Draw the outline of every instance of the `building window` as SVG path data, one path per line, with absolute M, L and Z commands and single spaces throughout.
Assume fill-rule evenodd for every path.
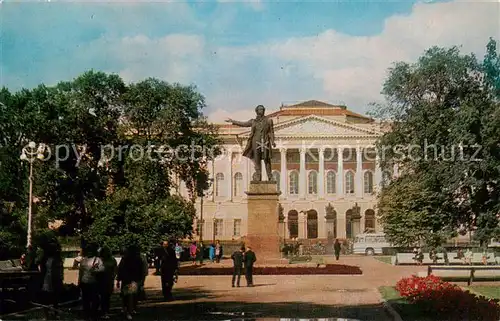
M 277 190 L 280 191 L 281 191 L 280 186 L 280 172 L 278 171 L 274 171 L 272 172 L 273 180 L 276 182 L 277 186 Z
M 373 173 L 370 171 L 366 171 L 364 174 L 364 193 L 370 194 L 373 193 Z
M 222 173 L 217 173 L 216 176 L 216 184 L 215 188 L 216 188 L 215 192 L 215 196 L 223 196 L 223 188 L 224 174 Z
M 235 219 L 233 225 L 233 235 L 236 236 L 240 236 L 241 234 L 241 219 Z
M 316 171 L 310 171 L 308 175 L 308 193 L 311 194 L 317 194 L 317 175 L 318 175 Z
M 365 211 L 365 232 L 374 232 L 375 230 L 375 214 L 374 210 L 370 209 L 369 209 Z
M 346 194 L 353 194 L 355 186 L 354 185 L 354 173 L 351 171 L 347 171 L 346 175 L 345 173 L 345 178 L 346 182 L 345 185 L 346 189 L 345 190 Z
M 289 191 L 291 195 L 297 195 L 299 191 L 299 175 L 297 171 L 292 171 L 290 174 L 289 187 Z
M 234 188 L 233 195 L 236 197 L 242 196 L 243 182 L 243 177 L 242 173 L 238 172 L 234 175 Z
M 214 225 L 215 231 L 215 235 L 218 236 L 222 236 L 223 234 L 223 220 L 221 219 L 216 219 Z
M 326 186 L 327 194 L 335 194 L 336 192 L 336 178 L 335 173 L 334 171 L 330 171 L 327 173 L 326 180 Z

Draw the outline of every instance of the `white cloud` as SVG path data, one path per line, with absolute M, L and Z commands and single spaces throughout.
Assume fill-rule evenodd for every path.
M 236 3 L 240 3 L 246 6 L 251 8 L 256 11 L 260 11 L 264 8 L 262 0 L 217 0 L 217 2 L 222 3 L 232 4 Z
M 473 52 L 482 56 L 487 41 L 490 36 L 500 40 L 500 4 L 480 2 L 447 2 L 443 3 L 417 3 L 410 14 L 390 17 L 385 22 L 383 30 L 379 35 L 367 37 L 345 35 L 334 30 L 327 30 L 315 36 L 293 38 L 246 46 L 215 46 L 210 39 L 197 35 L 173 34 L 158 38 L 150 38 L 140 35 L 132 38 L 114 39 L 103 38 L 84 54 L 99 57 L 105 54 L 117 60 L 120 66 L 120 74 L 128 81 L 142 80 L 146 77 L 157 77 L 172 82 L 195 83 L 207 98 L 209 119 L 220 121 L 227 117 L 246 119 L 253 116 L 253 106 L 263 103 L 269 110 L 278 108 L 282 101 L 295 101 L 313 99 L 326 100 L 334 103 L 342 101 L 352 110 L 365 113 L 369 102 L 383 99 L 379 94 L 388 68 L 396 61 L 415 61 L 425 50 L 434 45 L 441 46 L 461 45 L 465 53 Z

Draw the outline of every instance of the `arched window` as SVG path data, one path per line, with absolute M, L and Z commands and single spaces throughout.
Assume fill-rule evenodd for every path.
M 318 175 L 316 171 L 310 171 L 308 175 L 308 193 L 311 194 L 317 194 L 317 175 Z
M 233 195 L 236 197 L 242 196 L 243 188 L 243 177 L 242 173 L 238 172 L 234 174 L 234 188 Z
M 334 171 L 329 171 L 327 172 L 326 181 L 326 188 L 327 194 L 335 194 L 336 192 L 336 175 Z
M 366 171 L 364 174 L 364 193 L 371 194 L 369 193 L 373 193 L 373 173 L 370 171 Z
M 280 172 L 278 171 L 274 171 L 272 172 L 273 180 L 276 182 L 277 186 L 277 190 L 280 191 L 281 191 L 280 186 Z
M 224 174 L 222 173 L 217 173 L 216 176 L 215 192 L 215 196 L 223 196 L 223 188 Z
M 290 173 L 289 180 L 289 191 L 291 195 L 295 195 L 298 194 L 299 190 L 299 175 L 297 171 L 293 171 Z
M 345 193 L 348 194 L 353 194 L 355 186 L 354 185 L 354 173 L 351 171 L 347 171 L 347 172 L 345 175 Z
M 375 214 L 374 210 L 370 209 L 369 209 L 365 211 L 365 232 L 375 232 Z

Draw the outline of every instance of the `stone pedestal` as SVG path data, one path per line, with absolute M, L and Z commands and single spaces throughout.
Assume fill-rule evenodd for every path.
M 247 231 L 247 235 L 245 239 L 245 244 L 251 247 L 256 254 L 258 263 L 277 260 L 281 257 L 280 250 L 278 228 L 279 219 L 278 206 L 278 201 L 280 192 L 278 192 L 276 183 L 267 181 L 251 182 L 249 191 L 245 192 L 248 196 L 247 201 L 248 210 Z

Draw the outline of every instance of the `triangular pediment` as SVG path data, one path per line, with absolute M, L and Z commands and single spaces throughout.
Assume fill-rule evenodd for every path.
M 344 123 L 334 120 L 325 118 L 315 115 L 311 115 L 299 118 L 277 124 L 274 124 L 275 137 L 330 137 L 334 136 L 353 137 L 359 136 L 360 137 L 372 136 L 374 137 L 378 136 L 376 132 L 372 130 L 351 124 Z M 241 135 L 244 136 L 248 136 L 251 132 L 249 130 Z

